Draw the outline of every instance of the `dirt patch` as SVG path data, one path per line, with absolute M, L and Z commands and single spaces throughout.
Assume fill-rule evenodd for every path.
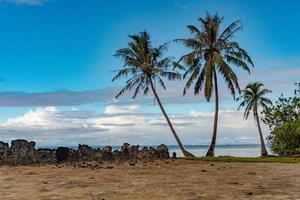
M 4 166 L 0 168 L 0 195 L 1 199 L 10 200 L 80 200 L 84 199 L 91 200 L 111 200 L 134 199 L 152 200 L 157 199 L 187 200 L 210 199 L 300 199 L 300 164 L 260 163 L 226 163 L 218 162 L 212 163 L 197 161 L 177 160 L 175 161 L 157 161 L 150 163 L 137 162 L 134 166 L 127 163 L 121 164 L 109 165 L 112 167 L 86 168 L 76 167 L 65 165 L 59 167 L 51 165 L 46 166 L 32 167 L 25 166 L 15 167 Z

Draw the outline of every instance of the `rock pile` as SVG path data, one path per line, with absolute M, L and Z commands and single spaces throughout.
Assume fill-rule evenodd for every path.
M 8 143 L 0 142 L 0 164 L 17 165 L 42 164 L 50 164 L 66 162 L 74 162 L 97 161 L 127 161 L 134 164 L 138 160 L 150 161 L 157 159 L 166 159 L 170 158 L 169 150 L 167 146 L 163 144 L 159 145 L 157 148 L 151 147 L 143 147 L 141 150 L 139 145 L 132 145 L 125 143 L 122 145 L 120 150 L 115 150 L 110 146 L 106 146 L 102 148 L 93 148 L 87 145 L 83 145 L 79 144 L 78 148 L 76 150 L 65 147 L 58 147 L 57 149 L 41 148 L 36 150 L 34 141 L 29 142 L 25 140 L 13 140 L 11 143 L 10 148 Z

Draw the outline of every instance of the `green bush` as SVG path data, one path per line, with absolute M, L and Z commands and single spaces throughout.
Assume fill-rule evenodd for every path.
M 264 117 L 263 122 L 270 127 L 271 132 L 268 138 L 267 138 L 271 147 L 272 151 L 273 151 L 281 155 L 287 155 L 300 154 L 300 88 L 296 89 L 293 97 L 284 97 L 282 94 L 273 106 L 264 111 Z
M 275 128 L 273 131 L 272 130 L 268 139 L 271 145 L 271 149 L 275 152 L 279 153 L 281 155 L 285 155 L 300 154 L 300 118 L 299 116 L 296 120 L 292 120 L 285 122 L 281 127 Z

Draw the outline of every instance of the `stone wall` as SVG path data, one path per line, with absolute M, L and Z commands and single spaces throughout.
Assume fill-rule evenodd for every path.
M 127 143 L 123 144 L 120 150 L 113 150 L 111 146 L 106 146 L 102 148 L 93 148 L 87 145 L 81 145 L 80 143 L 77 149 L 72 149 L 65 147 L 59 147 L 56 149 L 52 149 L 44 148 L 36 149 L 35 146 L 36 145 L 34 141 L 29 142 L 25 140 L 13 140 L 10 146 L 6 143 L 0 141 L 0 164 L 13 165 L 47 164 L 51 164 L 65 162 L 97 161 L 124 161 L 139 160 L 150 161 L 156 159 L 167 159 L 170 157 L 168 147 L 163 144 L 159 145 L 157 148 L 151 147 L 143 147 L 141 150 L 139 145 L 131 145 Z

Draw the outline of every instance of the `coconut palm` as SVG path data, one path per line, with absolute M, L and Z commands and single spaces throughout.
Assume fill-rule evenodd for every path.
M 193 155 L 187 151 L 186 151 L 177 134 L 164 108 L 156 90 L 156 82 L 164 89 L 166 89 L 162 76 L 168 78 L 169 80 L 180 79 L 181 75 L 173 70 L 171 67 L 172 63 L 172 58 L 168 57 L 163 57 L 163 52 L 167 49 L 166 44 L 164 44 L 156 48 L 152 47 L 149 34 L 144 31 L 137 35 L 131 35 L 129 36 L 131 40 L 128 45 L 128 47 L 117 50 L 114 56 L 122 58 L 124 61 L 124 65 L 121 70 L 117 70 L 117 73 L 112 80 L 112 82 L 122 77 L 130 77 L 126 82 L 126 86 L 117 94 L 116 98 L 117 98 L 127 91 L 135 90 L 134 91 L 132 98 L 135 99 L 139 93 L 148 94 L 150 90 L 151 90 L 172 132 L 184 156 L 188 157 L 192 157 Z
M 258 111 L 259 106 L 263 108 L 261 109 L 266 109 L 269 105 L 273 105 L 272 104 L 271 100 L 264 96 L 267 94 L 272 92 L 271 90 L 263 88 L 264 84 L 259 82 L 255 82 L 253 83 L 249 83 L 242 92 L 242 94 L 237 100 L 241 101 L 241 102 L 238 108 L 239 110 L 241 107 L 245 107 L 244 118 L 244 119 L 248 119 L 250 112 L 252 111 L 255 120 L 258 128 L 261 145 L 261 154 L 262 156 L 266 156 L 268 154 L 266 149 L 262 131 L 261 129 Z
M 235 66 L 247 71 L 250 73 L 249 65 L 253 66 L 251 59 L 246 51 L 240 47 L 238 43 L 233 40 L 235 33 L 242 29 L 240 21 L 236 21 L 231 24 L 221 32 L 221 25 L 224 18 L 217 15 L 211 15 L 207 13 L 204 18 L 199 18 L 200 29 L 193 25 L 188 25 L 187 27 L 193 36 L 192 38 L 184 39 L 177 39 L 174 41 L 182 43 L 188 48 L 192 50 L 191 52 L 181 57 L 177 65 L 185 67 L 186 71 L 183 77 L 188 79 L 183 91 L 184 96 L 188 90 L 193 84 L 194 94 L 197 95 L 204 89 L 204 95 L 207 101 L 210 101 L 214 89 L 215 103 L 215 110 L 213 132 L 210 146 L 206 156 L 214 156 L 214 152 L 216 143 L 219 106 L 218 73 L 223 77 L 233 97 L 235 97 L 236 89 L 239 93 L 240 90 L 237 76 L 231 67 Z

